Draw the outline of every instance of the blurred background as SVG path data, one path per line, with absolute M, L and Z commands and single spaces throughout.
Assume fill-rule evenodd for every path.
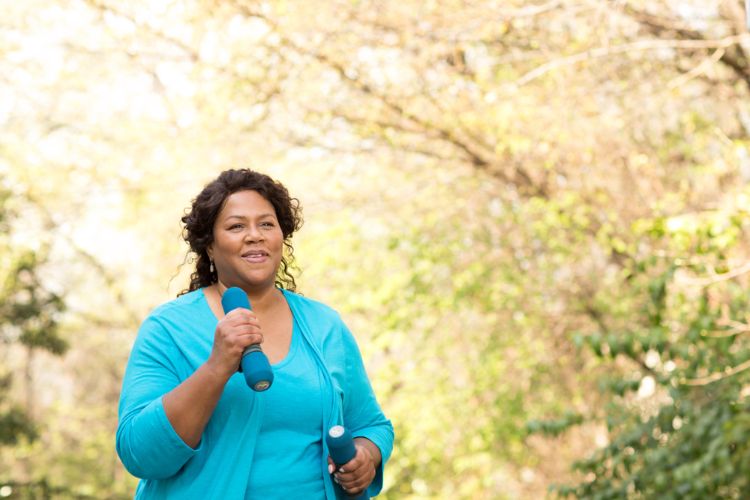
M 239 0 L 0 0 L 0 498 L 131 498 L 137 481 L 124 470 L 113 449 L 123 368 L 140 323 L 148 312 L 186 288 L 191 267 L 178 221 L 204 184 L 228 167 L 253 167 L 283 182 L 304 207 L 305 226 L 294 238 L 299 290 L 338 309 L 357 337 L 378 398 L 397 432 L 382 499 L 688 498 L 749 498 L 750 492 L 750 41 L 742 0 L 333 0 L 304 2 Z

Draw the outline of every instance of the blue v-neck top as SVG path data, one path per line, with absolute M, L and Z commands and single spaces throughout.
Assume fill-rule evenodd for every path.
M 298 327 L 294 324 L 288 353 L 283 360 L 273 365 L 274 378 L 273 385 L 258 396 L 264 400 L 264 412 L 256 441 L 250 477 L 245 496 L 245 500 L 264 500 L 275 498 L 316 500 L 325 498 L 325 488 L 323 476 L 319 463 L 323 448 L 320 430 L 323 424 L 322 375 L 315 362 L 312 351 L 301 341 Z M 278 447 L 279 443 L 295 443 L 294 447 Z M 279 481 L 279 475 L 283 475 L 283 480 Z
M 120 400 L 116 445 L 119 456 L 129 472 L 142 479 L 136 492 L 136 498 L 163 498 L 244 499 L 253 473 L 254 457 L 260 434 L 265 428 L 264 417 L 274 415 L 262 393 L 257 393 L 248 388 L 241 373 L 233 375 L 228 382 L 196 449 L 187 446 L 173 429 L 164 411 L 162 397 L 187 378 L 209 358 L 217 319 L 208 306 L 202 289 L 181 296 L 155 309 L 141 325 L 126 368 Z M 359 350 L 351 333 L 335 311 L 321 303 L 284 290 L 284 295 L 292 312 L 300 346 L 308 352 L 319 376 L 319 400 L 321 405 L 319 464 L 326 499 L 335 499 L 337 492 L 327 471 L 327 449 L 323 437 L 328 428 L 339 423 L 347 426 L 354 435 L 371 440 L 381 450 L 382 462 L 367 493 L 374 497 L 382 487 L 384 465 L 391 454 L 394 434 L 392 425 L 380 409 L 366 374 Z M 278 439 L 277 448 L 298 454 L 300 445 L 297 439 L 289 435 Z M 286 480 L 284 470 L 269 471 L 280 484 Z

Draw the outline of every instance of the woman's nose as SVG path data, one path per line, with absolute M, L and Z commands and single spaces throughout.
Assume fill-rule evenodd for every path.
M 262 240 L 263 236 L 262 233 L 257 225 L 249 224 L 248 229 L 245 234 L 245 240 L 254 241 Z

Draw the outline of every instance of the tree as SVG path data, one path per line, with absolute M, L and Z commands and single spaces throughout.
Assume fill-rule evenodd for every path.
M 0 252 L 4 256 L 0 272 L 0 340 L 3 346 L 4 361 L 0 368 L 2 372 L 0 383 L 0 446 L 15 446 L 25 441 L 33 441 L 39 436 L 39 431 L 35 416 L 35 398 L 32 371 L 34 354 L 38 351 L 45 351 L 58 356 L 64 354 L 69 345 L 59 332 L 60 315 L 65 311 L 65 304 L 61 296 L 45 287 L 39 271 L 44 265 L 44 249 L 24 248 L 13 228 L 18 217 L 17 213 L 18 203 L 14 203 L 12 191 L 3 187 L 0 193 Z M 23 398 L 14 397 L 12 389 L 13 379 L 12 368 L 14 364 L 24 376 L 22 382 L 25 394 Z M 27 357 L 23 363 L 7 363 L 9 358 L 23 353 Z M 14 476 L 0 476 L 0 481 L 6 482 Z

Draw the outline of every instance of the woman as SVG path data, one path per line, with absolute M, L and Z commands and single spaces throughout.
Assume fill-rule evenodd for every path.
M 286 188 L 265 175 L 245 169 L 225 171 L 199 194 L 183 221 L 185 239 L 198 258 L 189 288 L 177 298 L 155 309 L 141 325 L 126 369 L 120 403 L 116 447 L 124 466 L 141 480 L 135 498 L 192 498 L 239 499 L 250 498 L 331 499 L 341 494 L 334 481 L 349 495 L 366 491 L 374 497 L 382 487 L 384 465 L 392 450 L 393 428 L 380 409 L 370 385 L 355 340 L 336 312 L 320 303 L 294 293 L 295 283 L 288 265 L 292 255 L 291 236 L 302 224 L 297 200 L 290 198 Z M 244 347 L 260 343 L 274 370 L 274 383 L 266 392 L 253 392 L 237 371 Z M 343 424 L 355 435 L 356 457 L 335 472 L 323 437 L 331 425 Z M 220 296 L 230 287 L 239 287 L 247 293 L 253 310 L 238 308 L 224 315 Z

